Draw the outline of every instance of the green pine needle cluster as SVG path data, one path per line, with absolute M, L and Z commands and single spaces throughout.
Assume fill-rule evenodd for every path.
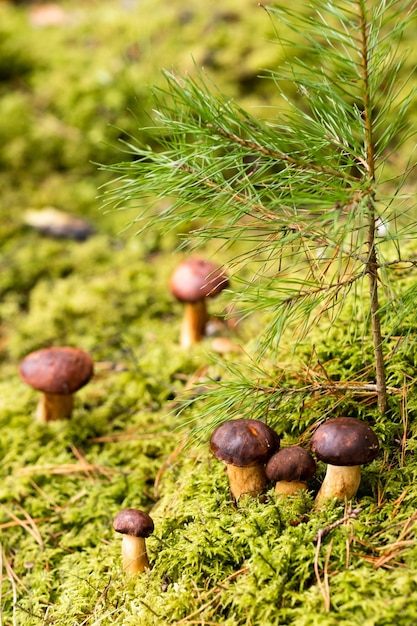
M 182 246 L 193 248 L 215 242 L 218 250 L 229 253 L 228 265 L 236 276 L 233 289 L 235 303 L 248 314 L 264 311 L 266 324 L 258 335 L 260 356 L 277 351 L 288 328 L 302 340 L 323 318 L 332 325 L 342 316 L 348 294 L 353 293 L 356 311 L 351 321 L 355 329 L 373 340 L 375 374 L 381 413 L 387 410 L 386 376 L 383 349 L 384 334 L 390 336 L 398 310 L 410 312 L 408 294 L 403 300 L 395 289 L 396 271 L 407 261 L 408 247 L 417 234 L 415 211 L 403 185 L 414 164 L 412 151 L 398 167 L 398 154 L 413 148 L 409 112 L 413 94 L 406 85 L 404 30 L 414 20 L 413 4 L 396 2 L 323 2 L 317 0 L 294 11 L 288 8 L 264 8 L 276 26 L 277 43 L 283 47 L 284 64 L 264 77 L 276 83 L 277 103 L 265 119 L 253 116 L 214 88 L 207 76 L 183 77 L 166 71 L 167 88 L 155 90 L 154 135 L 156 147 L 126 142 L 130 160 L 112 167 L 119 176 L 107 200 L 116 207 L 141 205 L 137 220 L 139 232 L 152 227 L 182 233 Z M 290 99 L 285 92 L 290 82 L 296 95 Z M 414 253 L 409 260 L 411 272 L 414 267 Z

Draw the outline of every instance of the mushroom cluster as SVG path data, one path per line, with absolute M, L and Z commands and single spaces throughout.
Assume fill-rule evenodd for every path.
M 172 295 L 179 301 L 184 303 L 185 307 L 180 336 L 180 346 L 187 349 L 194 344 L 200 342 L 204 336 L 208 319 L 206 300 L 216 296 L 229 285 L 228 277 L 222 268 L 211 262 L 198 258 L 190 258 L 179 265 L 171 276 L 169 284 Z
M 316 473 L 316 461 L 312 454 L 300 446 L 291 446 L 280 449 L 280 439 L 277 433 L 263 422 L 253 419 L 242 418 L 226 421 L 213 430 L 210 440 L 210 449 L 214 456 L 226 464 L 231 494 L 236 502 L 244 494 L 258 496 L 264 492 L 268 482 L 274 483 L 276 493 L 284 496 L 293 495 L 308 488 L 308 482 Z M 335 498 L 342 500 L 354 498 L 360 485 L 361 465 L 369 463 L 378 456 L 379 446 L 377 436 L 368 425 L 355 418 L 346 418 L 342 417 L 328 420 L 317 428 L 311 439 L 310 445 L 311 451 L 317 459 L 327 463 L 327 472 L 321 487 L 316 497 L 316 506 L 326 499 Z
M 310 444 L 311 453 L 300 446 L 292 446 L 280 449 L 280 436 L 261 420 L 245 418 L 227 420 L 213 430 L 210 440 L 210 449 L 214 456 L 225 463 L 231 494 L 236 503 L 244 495 L 257 497 L 264 493 L 269 482 L 275 484 L 275 493 L 284 496 L 293 495 L 308 489 L 308 481 L 316 472 L 316 459 L 328 464 L 326 474 L 316 498 L 316 505 L 331 498 L 345 500 L 355 497 L 360 483 L 360 466 L 374 460 L 380 450 L 378 440 L 372 429 L 366 424 L 355 418 L 342 417 L 328 420 L 319 426 L 313 434 Z M 19 373 L 22 380 L 42 393 L 37 408 L 37 417 L 42 423 L 70 417 L 73 409 L 73 394 L 89 382 L 94 372 L 93 360 L 89 354 L 78 348 L 65 346 L 42 349 L 28 354 L 20 364 Z M 206 332 L 208 317 L 206 306 L 207 298 L 215 296 L 228 286 L 228 278 L 223 269 L 208 261 L 193 258 L 182 263 L 171 276 L 170 289 L 175 298 L 186 305 L 181 333 L 181 346 L 187 348 L 201 340 Z M 119 512 L 113 520 L 113 529 L 122 535 L 122 565 L 125 572 L 133 574 L 146 572 L 150 567 L 145 540 L 154 530 L 154 522 L 148 514 L 138 509 L 126 508 Z M 219 352 L 228 351 L 231 345 L 222 343 Z

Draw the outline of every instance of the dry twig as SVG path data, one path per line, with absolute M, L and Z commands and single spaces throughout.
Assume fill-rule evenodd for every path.
M 359 507 L 352 509 L 350 506 L 347 512 L 344 517 L 337 520 L 331 524 L 323 528 L 319 529 L 313 540 L 313 541 L 318 543 L 330 532 L 335 528 L 345 523 L 351 519 L 356 519 L 363 509 Z

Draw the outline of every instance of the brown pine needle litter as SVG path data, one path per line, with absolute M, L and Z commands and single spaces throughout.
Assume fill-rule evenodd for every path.
M 18 475 L 23 476 L 53 474 L 62 475 L 76 473 L 84 473 L 91 482 L 99 473 L 110 481 L 112 475 L 117 471 L 111 468 L 106 468 L 97 464 L 90 463 L 86 460 L 81 451 L 74 446 L 70 446 L 74 455 L 79 461 L 79 463 L 67 464 L 51 464 L 28 466 L 20 468 L 17 472 Z

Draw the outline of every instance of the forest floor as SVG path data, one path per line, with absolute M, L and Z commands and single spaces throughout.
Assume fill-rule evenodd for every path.
M 253 110 L 269 104 L 272 95 L 264 81 L 257 78 L 258 69 L 276 64 L 278 51 L 266 41 L 273 33 L 263 11 L 251 3 L 228 0 L 214 11 L 198 2 L 124 2 L 0 3 L 0 426 L 0 622 L 1 626 L 78 625 L 160 626 L 167 624 L 235 626 L 295 625 L 300 626 L 407 626 L 417 622 L 416 461 L 417 438 L 413 386 L 417 371 L 414 352 L 398 357 L 393 349 L 392 370 L 397 376 L 389 423 L 378 418 L 374 396 L 360 399 L 356 415 L 374 420 L 381 440 L 381 455 L 365 469 L 355 505 L 335 503 L 317 510 L 312 504 L 325 470 L 323 465 L 305 493 L 283 501 L 270 485 L 264 500 L 245 498 L 237 505 L 232 501 L 223 464 L 210 454 L 207 436 L 198 435 L 201 396 L 219 383 L 232 379 L 236 367 L 262 378 L 252 359 L 254 337 L 263 317 L 238 320 L 226 316 L 232 295 L 226 291 L 210 304 L 213 333 L 187 351 L 178 346 L 183 308 L 168 290 L 169 276 L 188 251 L 178 251 L 177 233 L 135 235 L 135 206 L 118 211 L 104 211 L 102 193 L 111 176 L 99 166 L 124 159 L 119 143 L 143 125 L 150 110 L 150 84 L 162 84 L 160 69 L 170 64 L 191 73 L 195 64 L 205 66 L 231 95 Z M 90 353 L 94 362 L 94 378 L 76 394 L 72 419 L 41 423 L 34 417 L 40 393 L 26 385 L 18 375 L 19 363 L 29 352 L 52 346 L 76 346 Z M 147 541 L 151 569 L 139 577 L 126 575 L 121 565 L 121 539 L 113 530 L 113 517 L 126 506 L 141 509 L 151 514 L 156 528 Z M 324 404 L 312 408 L 295 398 L 272 417 L 285 445 L 306 444 Z M 339 338 L 330 336 L 323 349 L 335 377 L 336 360 L 343 371 L 362 368 L 363 345 L 356 340 L 344 356 L 338 350 Z M 86 233 L 58 236 L 49 229 L 58 215 L 45 212 L 51 209 L 81 221 Z M 290 352 L 278 363 L 265 365 L 265 372 L 293 373 Z M 229 339 L 233 351 L 222 354 L 212 348 L 216 335 Z M 318 363 L 311 380 L 326 368 Z M 213 260 L 227 262 L 227 255 L 217 254 Z M 210 243 L 202 253 L 214 257 Z

